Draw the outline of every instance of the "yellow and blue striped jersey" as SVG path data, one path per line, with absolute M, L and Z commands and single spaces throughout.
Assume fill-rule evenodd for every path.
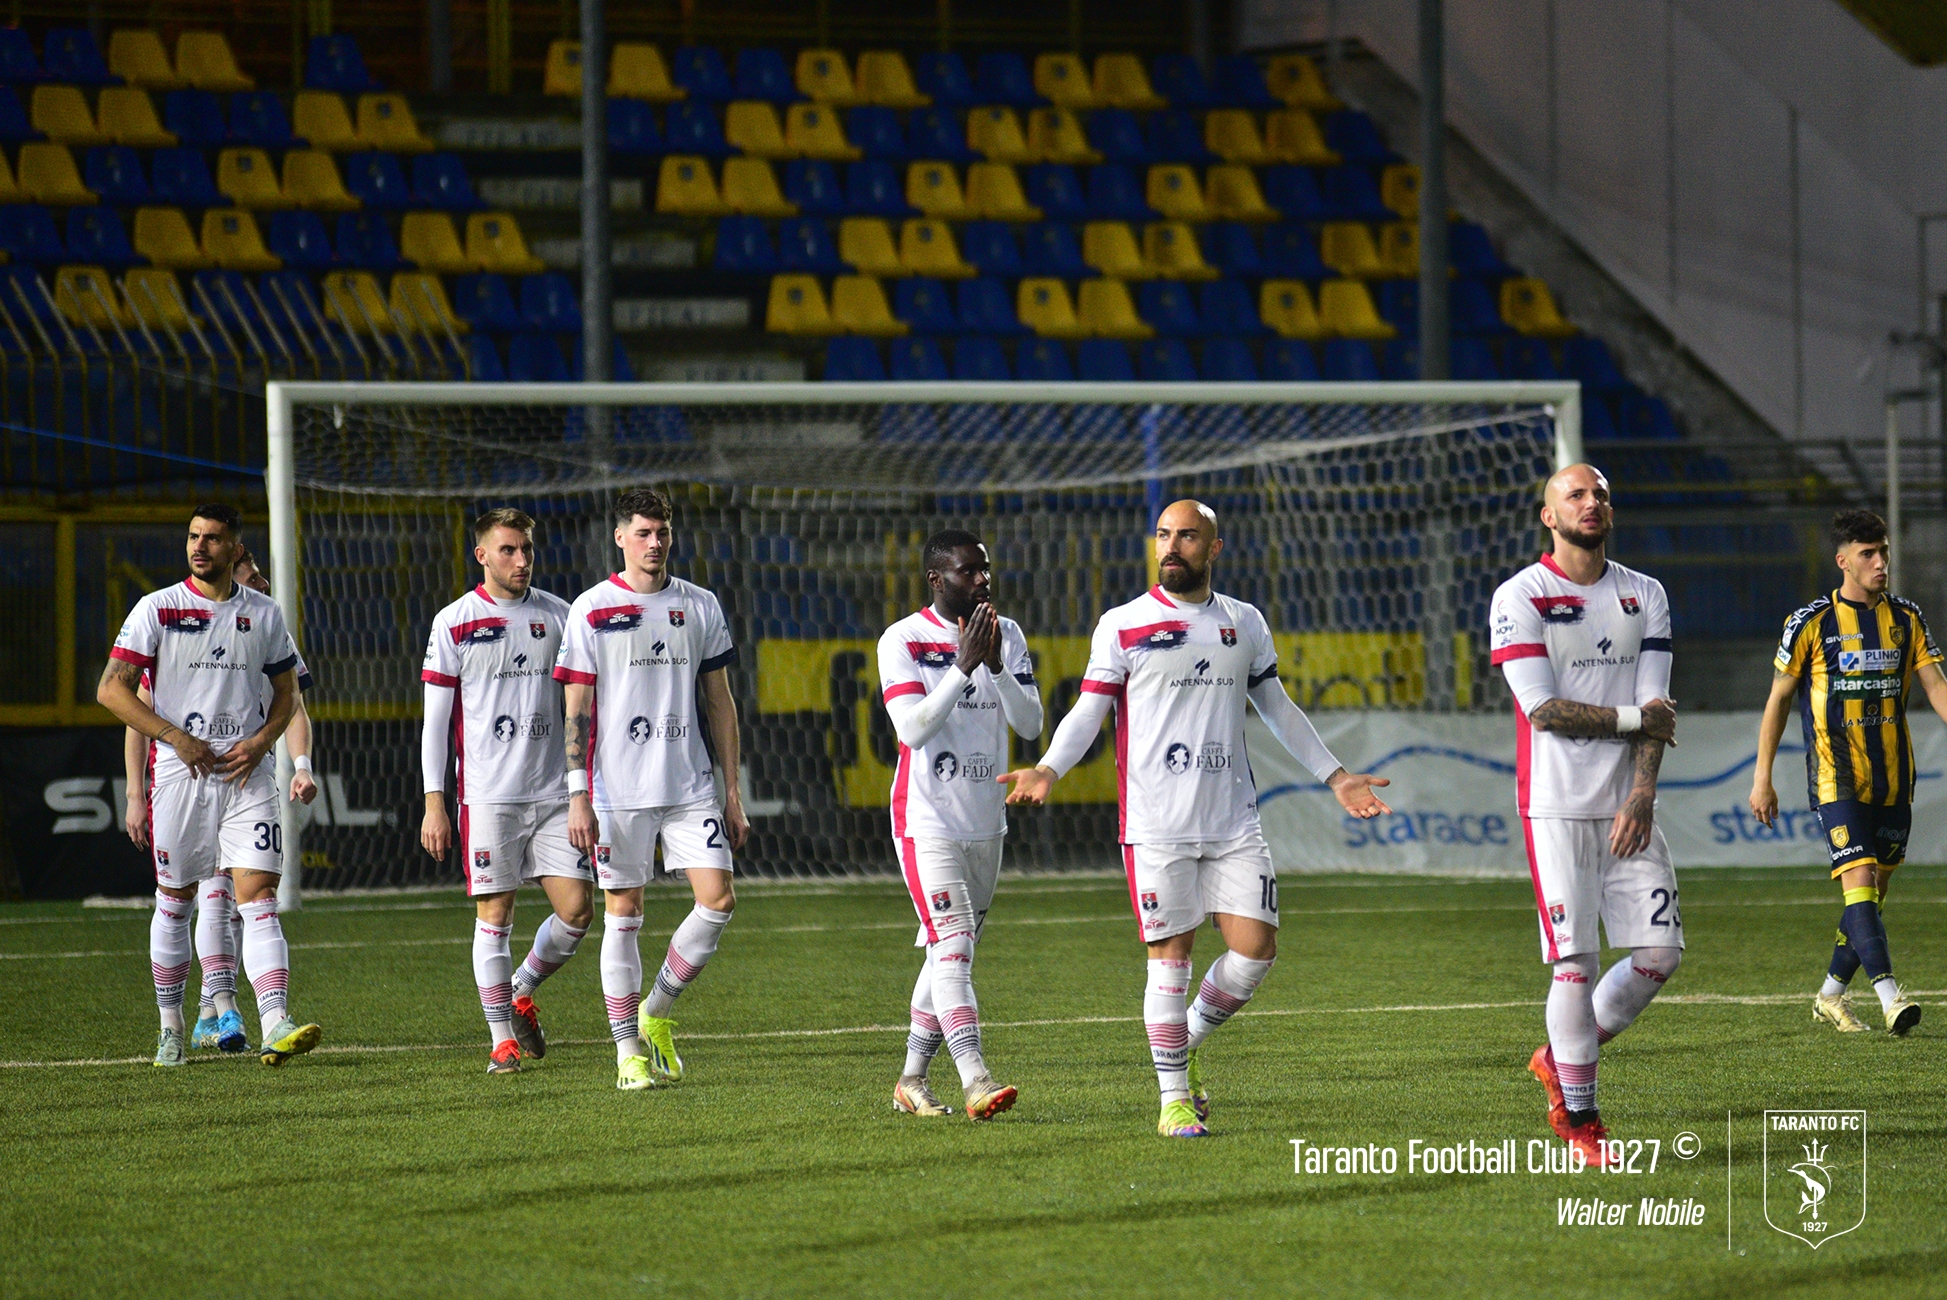
M 1812 807 L 1845 799 L 1882 807 L 1912 802 L 1914 758 L 1905 715 L 1905 699 L 1912 675 L 1920 668 L 1943 660 L 1917 604 L 1898 596 L 1886 596 L 1871 604 L 1854 603 L 1834 592 L 1796 611 L 1786 622 L 1775 662 L 1777 672 L 1800 678 L 1800 709 L 1807 755 L 1808 786 Z

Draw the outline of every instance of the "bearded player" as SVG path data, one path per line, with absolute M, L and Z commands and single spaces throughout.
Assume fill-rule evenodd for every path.
M 613 509 L 615 544 L 623 551 L 623 569 L 577 598 L 571 607 L 554 674 L 565 686 L 565 750 L 570 797 L 569 836 L 576 848 L 593 855 L 606 910 L 601 963 L 603 990 L 618 1057 L 617 1088 L 635 1091 L 681 1080 L 684 1065 L 673 1044 L 672 1005 L 713 956 L 734 908 L 732 850 L 742 848 L 749 830 L 739 791 L 739 725 L 726 671 L 737 655 L 715 594 L 670 573 L 673 506 L 659 491 L 639 487 L 622 493 Z M 696 904 L 674 933 L 650 994 L 642 999 L 639 946 L 643 892 L 652 877 L 660 839 L 663 873 L 686 877 Z M 719 803 L 712 758 L 723 770 L 724 797 Z M 707 747 L 698 718 L 710 727 Z
M 1529 1067 L 1548 1092 L 1550 1126 L 1592 1166 L 1606 1165 L 1607 1133 L 1596 1106 L 1598 1047 L 1629 1027 L 1678 968 L 1684 944 L 1677 883 L 1667 846 L 1653 814 L 1663 748 L 1674 741 L 1676 714 L 1669 696 L 1672 644 L 1667 599 L 1661 583 L 1605 558 L 1613 520 L 1608 481 L 1590 465 L 1559 470 L 1546 484 L 1540 519 L 1552 535 L 1552 550 L 1498 588 L 1491 606 L 1492 662 L 1501 666 L 1515 701 L 1517 725 L 1517 795 L 1538 906 L 1542 958 L 1554 972 L 1545 1010 L 1548 1041 L 1534 1052 Z M 1631 950 L 1599 979 L 1599 921 L 1610 946 Z
M 917 942 L 927 954 L 912 994 L 906 1064 L 892 1096 L 897 1110 L 931 1117 L 952 1113 L 934 1096 L 926 1076 L 931 1059 L 945 1043 L 959 1071 L 969 1119 L 988 1120 L 1013 1106 L 1017 1089 L 996 1083 L 984 1059 L 971 965 L 996 887 L 1007 826 L 1002 788 L 994 778 L 1005 765 L 1009 730 L 1031 741 L 1042 731 L 1043 711 L 1024 637 L 1015 621 L 997 615 L 991 602 L 991 562 L 986 548 L 973 533 L 947 529 L 927 540 L 922 556 L 933 602 L 889 628 L 878 643 L 879 672 L 886 709 L 899 739 L 899 759 L 890 796 L 895 850 L 921 925 Z
M 457 755 L 455 785 L 461 861 L 476 909 L 472 957 L 476 983 L 489 1034 L 488 1074 L 517 1073 L 522 1057 L 544 1057 L 547 1045 L 532 996 L 537 987 L 574 954 L 592 918 L 589 858 L 569 843 L 566 771 L 559 739 L 562 726 L 560 691 L 550 676 L 566 623 L 567 603 L 533 586 L 534 520 L 522 510 L 502 507 L 482 514 L 474 524 L 474 558 L 482 570 L 482 582 L 434 617 L 422 671 L 425 701 L 422 749 L 424 804 L 420 844 L 436 860 L 443 862 L 455 838 L 444 800 L 450 733 Z M 518 971 L 513 967 L 510 942 L 516 891 L 523 881 L 539 883 L 552 906 Z
M 1086 756 L 1112 703 L 1115 707 L 1120 833 L 1131 898 L 1149 959 L 1144 1016 L 1161 1094 L 1160 1134 L 1169 1137 L 1205 1137 L 1209 1103 L 1199 1053 L 1206 1038 L 1247 1004 L 1274 964 L 1279 921 L 1275 869 L 1261 829 L 1244 733 L 1247 697 L 1278 742 L 1331 789 L 1347 812 L 1368 819 L 1392 811 L 1371 792 L 1387 779 L 1350 773 L 1336 760 L 1278 680 L 1276 651 L 1264 616 L 1253 606 L 1211 590 L 1212 567 L 1223 550 L 1214 510 L 1185 499 L 1168 507 L 1156 522 L 1155 543 L 1161 583 L 1144 595 L 1101 616 L 1078 701 L 1059 726 L 1040 765 L 999 777 L 1013 787 L 1006 802 L 1042 805 L 1056 782 Z M 1195 930 L 1212 914 L 1225 945 L 1186 1011 Z

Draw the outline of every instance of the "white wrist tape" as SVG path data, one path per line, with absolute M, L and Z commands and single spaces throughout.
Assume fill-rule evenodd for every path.
M 312 771 L 312 766 L 308 755 L 297 755 L 292 760 L 295 771 L 308 773 Z
M 1638 732 L 1642 729 L 1642 709 L 1637 706 L 1617 706 L 1616 730 L 1618 735 L 1625 735 Z
M 567 772 L 567 783 L 570 794 L 586 794 L 589 789 L 589 777 L 587 771 L 580 769 L 574 769 Z

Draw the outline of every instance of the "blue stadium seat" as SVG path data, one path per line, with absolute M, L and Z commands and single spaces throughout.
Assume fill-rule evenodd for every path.
M 413 206 L 412 194 L 396 155 L 387 152 L 371 151 L 346 155 L 342 161 L 343 182 L 346 190 L 359 199 L 369 208 L 386 211 L 401 211 Z
M 519 310 L 503 277 L 494 274 L 476 273 L 457 277 L 451 283 L 452 306 L 458 317 L 476 330 L 513 331 L 522 327 Z
M 1195 59 L 1186 54 L 1159 54 L 1153 59 L 1150 74 L 1153 89 L 1175 108 L 1202 110 L 1214 106 L 1211 91 Z
M 1263 111 L 1282 106 L 1269 92 L 1263 69 L 1253 57 L 1246 55 L 1235 55 L 1213 59 L 1211 82 L 1213 89 L 1211 107 L 1239 107 Z
M 1449 352 L 1450 377 L 1455 380 L 1484 382 L 1502 380 L 1506 377 L 1487 340 L 1478 336 L 1456 335 L 1450 339 Z
M 1021 381 L 1057 383 L 1074 381 L 1075 375 L 1066 349 L 1061 342 L 1050 339 L 1036 338 L 1022 341 L 1016 353 L 1017 376 Z
M 1207 333 L 1244 338 L 1261 336 L 1271 332 L 1262 322 L 1254 297 L 1247 286 L 1238 279 L 1223 279 L 1203 283 L 1198 290 L 1200 314 Z
M 1683 435 L 1666 403 L 1658 397 L 1637 393 L 1622 397 L 1617 402 L 1619 422 L 1624 438 L 1640 440 L 1677 441 L 1682 439 Z M 73 252 L 73 228 L 70 224 L 70 248 Z
M 1028 201 L 1042 209 L 1045 216 L 1053 220 L 1071 221 L 1084 219 L 1089 208 L 1073 168 L 1062 164 L 1039 164 L 1026 169 L 1025 190 Z
M 150 201 L 151 189 L 145 177 L 137 150 L 126 146 L 109 146 L 89 148 L 83 158 L 83 183 L 99 195 L 102 202 L 119 206 L 137 207 Z
M 772 274 L 778 270 L 778 258 L 763 219 L 749 216 L 731 216 L 719 220 L 716 229 L 715 248 L 712 265 L 719 272 L 746 274 Z
M 72 207 L 68 212 L 65 233 L 69 256 L 77 263 L 102 266 L 112 271 L 147 262 L 133 251 L 127 230 L 119 213 L 110 207 Z
M 1369 284 L 1380 317 L 1395 328 L 1403 338 L 1416 338 L 1419 331 L 1419 288 L 1417 280 L 1385 280 Z
M 669 154 L 695 155 L 713 159 L 726 157 L 736 152 L 728 144 L 724 135 L 720 106 L 712 103 L 687 101 L 669 105 L 666 114 L 664 137 Z
M 156 149 L 151 155 L 152 197 L 155 202 L 195 209 L 229 205 L 231 201 L 217 190 L 203 153 L 195 148 Z
M 1516 274 L 1515 269 L 1503 261 L 1493 247 L 1486 230 L 1474 222 L 1452 221 L 1449 226 L 1449 255 L 1451 264 L 1460 274 L 1496 278 L 1505 278 Z
M 636 382 L 636 374 L 632 363 L 620 339 L 613 339 L 609 382 L 626 383 Z M 582 383 L 586 379 L 584 341 L 578 334 L 574 340 L 570 365 L 571 380 Z M 636 412 L 629 411 L 624 414 L 625 419 Z
M 507 375 L 497 347 L 491 336 L 484 333 L 473 333 L 463 340 L 471 379 L 475 382 L 507 382 Z
M 1029 276 L 1050 276 L 1072 279 L 1089 277 L 1094 273 L 1083 260 L 1080 246 L 1073 229 L 1063 223 L 1043 222 L 1026 228 L 1023 234 L 1022 268 Z
M 826 345 L 822 375 L 823 380 L 838 382 L 883 382 L 886 378 L 886 372 L 876 344 L 871 339 L 852 337 L 841 337 L 830 340 Z
M 335 243 L 339 261 L 344 265 L 377 272 L 388 272 L 411 269 L 412 265 L 401 255 L 396 241 L 384 216 L 377 212 L 342 213 L 336 220 Z
M 883 161 L 865 160 L 848 164 L 846 175 L 846 210 L 854 214 L 899 217 L 914 215 L 914 211 L 905 199 L 902 179 L 892 164 Z
M 1611 442 L 1619 440 L 1622 436 L 1608 401 L 1601 393 L 1585 391 L 1582 417 L 1584 442 Z
M 264 233 L 266 248 L 289 268 L 313 271 L 330 270 L 343 264 L 334 251 L 322 219 L 316 213 L 303 211 L 284 211 L 268 213 Z
M 231 97 L 226 144 L 280 150 L 305 146 L 308 142 L 294 134 L 290 119 L 280 98 L 268 92 L 252 91 L 234 93 Z
M 1231 277 L 1255 279 L 1267 276 L 1254 234 L 1249 226 L 1235 221 L 1209 224 L 1203 231 L 1201 242 L 1205 261 Z
M 1258 382 L 1260 375 L 1248 344 L 1242 338 L 1213 338 L 1204 345 L 1200 378 L 1210 382 Z
M 783 192 L 786 199 L 798 206 L 800 212 L 808 216 L 829 216 L 843 214 L 851 210 L 832 163 L 821 160 L 793 160 L 785 164 L 783 175 Z
M 1196 116 L 1187 110 L 1173 108 L 1151 113 L 1147 140 L 1152 157 L 1159 162 L 1175 162 L 1204 166 L 1216 161 L 1216 156 L 1205 146 L 1203 130 Z
M 850 268 L 840 258 L 829 228 L 824 221 L 813 218 L 801 218 L 780 223 L 778 230 L 778 266 L 783 271 L 823 274 L 849 274 Z
M 1194 382 L 1199 378 L 1187 345 L 1179 338 L 1158 338 L 1139 343 L 1137 350 L 1138 376 L 1145 382 Z
M 307 88 L 350 94 L 380 91 L 385 87 L 369 74 L 356 41 L 349 34 L 314 36 L 308 43 L 305 62 L 305 84 Z
M 983 54 L 977 62 L 974 83 L 975 98 L 980 105 L 1002 105 L 1023 108 L 1039 106 L 1048 102 L 1034 91 L 1027 65 L 1020 54 L 1010 51 Z
M 983 220 L 966 222 L 959 231 L 962 260 L 979 269 L 982 275 L 1011 279 L 1018 278 L 1024 273 L 1020 251 L 1011 227 L 1007 223 Z
M 1505 350 L 1505 362 L 1509 377 L 1518 380 L 1562 380 L 1565 376 L 1552 357 L 1547 341 L 1543 339 L 1518 337 L 1508 340 Z
M 892 308 L 894 317 L 905 322 L 915 334 L 951 334 L 959 332 L 960 325 L 944 282 L 926 278 L 909 278 L 895 281 Z
M 6 253 L 10 261 L 17 264 L 55 266 L 69 261 L 68 255 L 53 217 L 47 208 L 32 204 L 0 206 L 0 252 Z M 4 304 L 11 310 L 16 306 L 10 296 Z
M 1146 202 L 1142 182 L 1128 165 L 1106 163 L 1089 169 L 1087 184 L 1089 212 L 1093 218 L 1106 220 L 1145 221 L 1156 220 L 1158 215 Z
M 675 51 L 670 64 L 671 78 L 675 85 L 687 91 L 690 102 L 723 103 L 736 97 L 728 70 L 720 52 L 713 48 L 700 46 L 683 46 Z
M 1616 365 L 1607 347 L 1600 339 L 1585 335 L 1579 335 L 1566 340 L 1564 344 L 1565 367 L 1570 377 L 1581 382 L 1586 389 L 1601 392 L 1621 392 L 1633 387 Z
M 163 121 L 166 129 L 177 136 L 183 148 L 214 149 L 223 147 L 229 140 L 228 126 L 218 98 L 211 92 L 193 89 L 167 91 L 163 103 Z
M 796 87 L 794 78 L 780 50 L 768 47 L 753 47 L 740 50 L 736 56 L 733 85 L 734 97 L 739 100 L 759 100 L 781 105 L 801 101 L 806 98 Z
M 895 109 L 876 105 L 864 105 L 848 109 L 844 116 L 846 138 L 867 157 L 904 162 L 909 156 L 905 132 Z
M 49 79 L 37 56 L 30 36 L 25 30 L 17 27 L 0 27 L 0 81 L 17 84 L 32 85 Z
M 1386 341 L 1380 349 L 1380 374 L 1387 382 L 1409 382 L 1422 378 L 1419 343 L 1417 337 L 1403 337 Z
M 1264 379 L 1278 382 L 1317 382 L 1321 378 L 1316 357 L 1310 344 L 1300 339 L 1278 339 L 1267 345 L 1265 356 Z
M 0 143 L 11 144 L 38 141 L 44 138 L 44 134 L 33 128 L 27 112 L 17 91 L 12 86 L 0 86 Z
M 1452 329 L 1457 333 L 1496 337 L 1514 333 L 1501 318 L 1495 290 L 1482 280 L 1464 275 L 1452 281 L 1449 290 L 1449 317 Z
M 1025 334 L 1029 331 L 1019 322 L 1012 298 L 1004 284 L 996 279 L 983 277 L 962 281 L 956 291 L 959 324 L 962 331 L 971 334 L 1006 336 Z
M 555 333 L 578 332 L 584 327 L 577 287 L 567 277 L 558 273 L 542 273 L 521 277 L 519 302 L 522 321 L 530 329 Z
M 1091 113 L 1085 126 L 1091 147 L 1103 155 L 1105 162 L 1145 167 L 1155 160 L 1134 114 L 1124 109 L 1099 109 Z
M 1323 124 L 1327 144 L 1347 163 L 1385 164 L 1394 161 L 1394 156 L 1384 143 L 1373 120 L 1363 112 L 1348 109 L 1326 114 Z
M 1013 378 L 1004 350 L 996 339 L 986 336 L 977 335 L 960 338 L 954 345 L 952 377 L 957 380 L 980 382 L 1006 382 Z
M 917 160 L 952 162 L 958 164 L 970 163 L 981 158 L 967 143 L 965 130 L 959 119 L 948 109 L 938 106 L 913 112 L 908 123 L 908 151 Z
M 944 381 L 951 376 L 936 340 L 928 337 L 906 337 L 892 340 L 889 345 L 889 377 L 896 382 Z
M 1077 375 L 1084 382 L 1129 382 L 1135 380 L 1135 373 L 1126 347 L 1121 341 L 1112 339 L 1083 339 L 1077 346 Z
M 452 153 L 430 153 L 419 155 L 413 160 L 411 182 L 411 206 L 416 209 L 468 212 L 483 210 L 486 206 L 477 196 L 461 160 Z
M 1262 258 L 1265 275 L 1273 277 L 1317 281 L 1333 277 L 1335 273 L 1320 258 L 1316 236 L 1307 227 L 1296 223 L 1283 223 L 1269 228 L 1265 233 Z
M 118 86 L 123 83 L 123 78 L 111 74 L 93 36 L 87 28 L 56 28 L 46 31 L 43 48 L 43 63 L 47 81 L 87 87 Z
M 964 108 L 975 103 L 975 91 L 962 58 L 957 52 L 942 51 L 919 55 L 912 66 L 917 89 L 931 97 L 936 107 L 946 109 Z M 28 53 L 31 59 L 31 46 Z
M 609 149 L 622 158 L 639 158 L 662 155 L 668 151 L 661 126 L 652 107 L 644 101 L 618 97 L 607 100 L 607 136 Z
M 1321 221 L 1331 218 L 1332 212 L 1320 189 L 1313 169 L 1296 165 L 1279 165 L 1262 169 L 1263 190 L 1266 201 L 1290 221 Z
M 186 296 L 192 307 L 201 307 L 206 298 L 209 308 L 226 328 L 236 330 L 240 319 L 249 321 L 252 328 L 261 333 L 264 328 L 263 316 L 251 294 L 245 277 L 239 272 L 228 270 L 203 270 L 192 273 L 190 289 Z
M 550 334 L 525 332 L 515 334 L 508 343 L 507 375 L 512 382 L 570 382 L 570 372 L 559 346 Z
M 1397 215 L 1382 202 L 1377 181 L 1371 169 L 1365 165 L 1349 164 L 1321 169 L 1323 177 L 1322 197 L 1332 219 L 1382 222 L 1397 220 Z
M 1321 375 L 1326 380 L 1340 382 L 1368 382 L 1381 380 L 1382 376 L 1377 359 L 1370 345 L 1363 340 L 1332 338 L 1322 343 Z

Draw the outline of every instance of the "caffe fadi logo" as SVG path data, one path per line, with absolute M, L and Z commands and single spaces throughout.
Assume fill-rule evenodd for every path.
M 1764 1206 L 1766 1222 L 1775 1230 L 1798 1239 L 1816 1249 L 1826 1241 L 1851 1231 L 1862 1224 L 1866 1213 L 1866 1116 L 1864 1110 L 1774 1111 L 1764 1111 Z

